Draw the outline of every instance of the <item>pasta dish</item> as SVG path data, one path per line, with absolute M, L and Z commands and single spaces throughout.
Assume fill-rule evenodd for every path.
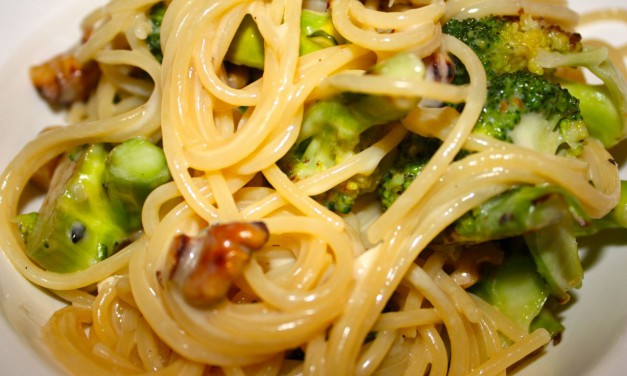
M 81 21 L 82 40 L 46 62 L 34 62 L 29 72 L 34 87 L 51 108 L 65 111 L 68 125 L 48 126 L 13 158 L 0 177 L 0 248 L 22 276 L 65 303 L 49 318 L 42 335 L 52 355 L 69 374 L 126 375 L 505 375 L 568 331 L 557 313 L 570 299 L 573 289 L 586 288 L 577 240 L 606 230 L 627 228 L 627 198 L 612 151 L 627 135 L 627 89 L 623 50 L 583 38 L 576 30 L 582 23 L 626 19 L 627 11 L 613 10 L 580 16 L 561 0 L 112 0 Z M 27 188 L 35 186 L 42 192 L 42 204 L 35 213 L 21 210 Z

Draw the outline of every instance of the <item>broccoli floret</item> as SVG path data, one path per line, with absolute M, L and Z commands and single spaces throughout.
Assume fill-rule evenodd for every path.
M 582 49 L 580 34 L 568 32 L 555 25 L 550 24 L 543 20 L 535 19 L 527 14 L 523 14 L 518 17 L 510 16 L 490 16 L 478 19 L 472 18 L 460 20 L 452 19 L 443 26 L 443 32 L 456 37 L 473 49 L 483 64 L 489 79 L 495 75 L 525 70 L 538 74 L 543 74 L 544 70 L 534 61 L 540 50 L 564 53 L 577 52 Z M 468 83 L 468 76 L 463 66 L 457 60 L 456 69 L 456 83 Z
M 371 95 L 347 92 L 315 102 L 306 110 L 298 139 L 293 147 L 279 162 L 279 166 L 292 181 L 299 181 L 336 165 L 346 158 L 373 144 L 381 136 L 381 130 L 374 126 L 383 125 L 402 118 L 418 104 L 419 98 L 403 98 Z M 357 175 L 327 193 L 321 195 L 317 198 L 330 209 L 342 213 L 348 213 L 358 195 L 374 191 L 381 176 L 376 172 L 367 176 Z M 424 78 L 424 66 L 421 60 L 414 55 L 409 53 L 395 56 L 381 62 L 371 69 L 369 74 L 381 75 L 400 78 L 415 77 Z
M 542 76 L 522 71 L 494 76 L 488 89 L 488 96 L 481 114 L 472 132 L 485 134 L 491 137 L 536 150 L 573 156 L 577 156 L 582 150 L 583 142 L 588 136 L 587 129 L 579 110 L 579 100 L 558 84 L 549 81 Z M 436 151 L 437 147 L 425 147 L 425 139 L 413 134 L 398 146 L 399 153 L 386 174 L 378 190 L 381 203 L 384 208 L 388 208 L 409 185 Z M 421 151 L 414 153 L 412 149 Z M 463 152 L 457 158 L 463 157 Z
M 486 134 L 492 137 L 536 150 L 545 151 L 553 153 L 563 153 L 574 156 L 578 155 L 582 149 L 582 143 L 589 135 L 579 109 L 579 100 L 558 84 L 550 81 L 541 76 L 527 72 L 521 72 L 507 73 L 493 77 L 489 84 L 487 101 L 475 126 L 474 132 Z
M 166 10 L 166 6 L 164 2 L 159 2 L 152 6 L 149 11 L 149 20 L 151 24 L 151 31 L 146 40 L 146 42 L 150 51 L 156 59 L 160 62 L 163 60 L 163 53 L 161 48 L 160 33 L 161 26 Z
M 383 207 L 387 208 L 407 189 L 410 184 L 418 175 L 441 144 L 440 139 L 422 137 L 411 132 L 397 147 L 398 153 L 393 163 L 385 173 L 377 190 L 380 201 Z
M 86 145 L 65 156 L 55 172 L 50 188 L 39 212 L 21 215 L 16 218 L 18 229 L 25 243 L 27 255 L 46 270 L 65 273 L 82 270 L 112 255 L 141 228 L 141 207 L 149 191 L 171 179 L 162 150 L 148 141 L 141 139 L 132 139 L 111 149 L 107 144 Z
M 535 19 L 525 13 L 518 17 L 508 16 L 491 16 L 478 19 L 472 18 L 461 20 L 452 19 L 444 25 L 443 31 L 463 41 L 476 53 L 485 68 L 490 86 L 498 75 L 520 71 L 533 73 L 554 81 L 558 80 L 554 75 L 554 68 L 562 66 L 582 66 L 587 68 L 600 78 L 604 84 L 600 86 L 562 82 L 572 95 L 581 101 L 581 111 L 591 136 L 601 140 L 606 147 L 611 147 L 627 136 L 627 122 L 623 114 L 627 104 L 626 98 L 627 86 L 609 61 L 598 62 L 603 53 L 601 49 L 593 50 L 583 48 L 580 34 L 564 30 L 541 19 Z M 465 68 L 460 61 L 453 57 L 455 64 L 454 84 L 465 84 L 470 81 Z M 554 142 L 556 137 L 551 137 L 549 141 Z

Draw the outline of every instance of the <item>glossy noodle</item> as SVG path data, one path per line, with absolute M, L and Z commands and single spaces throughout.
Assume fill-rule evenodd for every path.
M 505 374 L 510 367 L 544 347 L 552 338 L 544 328 L 529 332 L 466 289 L 459 248 L 434 245 L 433 240 L 463 214 L 516 185 L 553 184 L 573 195 L 590 218 L 602 218 L 618 204 L 621 178 L 609 152 L 594 139 L 587 140 L 578 159 L 540 152 L 471 132 L 487 97 L 487 77 L 481 62 L 467 45 L 441 31 L 443 21 L 491 14 L 516 15 L 520 9 L 568 28 L 578 25 L 579 16 L 560 1 L 404 1 L 389 9 L 375 1 L 333 0 L 329 10 L 338 33 L 349 42 L 302 55 L 298 54 L 302 1 L 176 0 L 169 3 L 161 28 L 162 64 L 156 60 L 144 42 L 151 28 L 147 13 L 156 0 L 113 1 L 89 15 L 81 25 L 90 35 L 73 53 L 79 62 L 96 61 L 102 72 L 97 88 L 85 103 L 75 103 L 68 113 L 70 124 L 41 133 L 14 158 L 3 176 L 0 235 L 3 249 L 18 271 L 35 284 L 54 292 L 69 305 L 53 314 L 43 332 L 53 356 L 72 374 L 248 375 Z M 20 196 L 32 175 L 47 161 L 81 144 L 119 143 L 138 135 L 162 144 L 173 180 L 152 191 L 142 208 L 142 232 L 114 255 L 83 270 L 64 274 L 45 270 L 27 256 L 14 223 Z M 458 114 L 439 108 L 416 107 L 406 117 L 389 125 L 380 139 L 330 168 L 299 181 L 291 181 L 276 163 L 296 143 L 307 106 L 342 91 L 395 97 L 413 97 L 464 105 Z M 206 308 L 190 305 L 171 282 L 171 244 L 183 234 L 195 237 L 212 224 L 261 222 L 267 227 L 268 243 L 254 253 L 228 291 L 228 298 Z M 371 173 L 410 131 L 443 141 L 420 175 L 386 212 L 366 200 L 348 215 L 335 213 L 313 198 L 353 176 Z M 441 50 L 454 55 L 466 67 L 471 83 L 462 85 L 418 79 L 398 80 L 364 74 L 372 65 L 401 51 L 410 51 L 421 59 Z M 224 61 L 240 24 L 247 14 L 253 18 L 264 41 L 263 73 L 243 85 L 233 85 L 231 67 Z M 479 255 L 491 255 L 489 244 L 471 248 Z M 473 153 L 462 159 L 454 158 L 462 149 Z

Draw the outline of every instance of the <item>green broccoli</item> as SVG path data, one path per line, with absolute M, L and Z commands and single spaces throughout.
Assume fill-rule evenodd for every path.
M 347 157 L 356 153 L 372 144 L 380 137 L 381 128 L 373 126 L 383 125 L 402 118 L 418 104 L 419 98 L 399 98 L 346 92 L 315 102 L 306 110 L 298 139 L 293 147 L 279 162 L 279 166 L 292 181 L 299 181 L 338 164 Z M 356 198 L 363 193 L 375 191 L 381 174 L 375 173 L 368 176 L 357 175 L 332 190 L 317 198 L 330 209 L 342 213 L 349 212 Z M 424 78 L 424 66 L 421 60 L 411 53 L 394 56 L 375 65 L 368 73 L 401 78 L 413 77 Z
M 160 63 L 163 59 L 163 53 L 161 48 L 160 31 L 162 22 L 165 15 L 166 10 L 166 6 L 164 2 L 158 2 L 150 8 L 149 13 L 149 19 L 151 26 L 151 31 L 146 40 L 147 45 L 150 51 Z
M 578 221 L 579 225 L 575 226 L 575 233 L 577 237 L 590 236 L 607 229 L 619 229 L 623 228 L 627 229 L 627 181 L 622 179 L 619 202 L 611 211 L 602 218 L 594 219 L 586 218 L 581 209 L 575 208 L 577 217 L 583 218 L 583 221 Z
M 552 311 L 548 308 L 547 304 L 550 300 L 550 289 L 542 277 L 537 271 L 534 261 L 526 251 L 508 252 L 502 263 L 496 266 L 490 266 L 480 281 L 469 290 L 498 309 L 505 315 L 525 329 L 530 332 L 538 328 L 546 328 L 553 337 L 558 336 L 564 328 Z M 521 248 L 520 243 L 516 248 Z
M 299 55 L 304 55 L 328 47 L 334 46 L 344 42 L 343 38 L 335 29 L 329 13 L 324 12 L 320 12 L 304 9 L 301 14 Z M 232 63 L 258 69 L 263 69 L 264 61 L 264 43 L 263 38 L 254 20 L 250 15 L 246 15 L 241 23 L 227 52 L 226 60 Z
M 141 213 L 144 201 L 151 191 L 170 180 L 171 176 L 167 164 L 163 150 L 146 139 L 142 138 L 132 138 L 112 148 L 107 157 L 104 179 L 104 187 L 111 204 L 118 216 L 116 221 L 129 231 L 133 231 L 141 227 Z
M 246 66 L 252 68 L 259 69 L 263 69 L 264 63 L 264 43 L 263 38 L 252 16 L 246 15 L 243 19 L 227 51 L 225 59 L 233 64 Z
M 550 287 L 551 293 L 560 300 L 568 300 L 567 291 L 579 285 L 583 277 L 581 265 L 577 252 L 576 234 L 579 228 L 592 222 L 576 209 L 577 203 L 565 192 L 555 186 L 521 186 L 512 189 L 489 200 L 461 217 L 442 233 L 436 241 L 462 243 L 476 243 L 517 236 L 524 236 L 539 271 Z M 584 140 L 589 136 L 579 109 L 579 101 L 566 90 L 542 76 L 525 71 L 517 71 L 493 76 L 489 83 L 487 100 L 473 131 L 525 147 L 546 152 L 575 156 L 582 151 Z M 388 207 L 411 182 L 431 157 L 428 153 L 413 157 L 414 173 L 405 173 L 408 164 L 405 152 L 401 150 L 392 165 L 390 172 L 403 171 L 402 175 L 386 175 L 378 190 L 383 208 Z M 415 137 L 411 142 L 420 145 L 419 139 Z
M 442 233 L 438 241 L 446 243 L 479 243 L 491 240 L 496 240 L 521 235 L 559 222 L 566 216 L 571 215 L 571 206 L 564 196 L 568 194 L 558 187 L 552 185 L 530 186 L 517 186 L 492 198 L 481 205 L 467 212 Z
M 583 280 L 583 269 L 579 255 L 579 248 L 574 229 L 572 217 L 565 216 L 560 222 L 524 234 L 524 239 L 533 258 L 538 272 L 548 285 L 551 295 L 556 297 L 561 302 L 567 302 L 570 298 L 568 293 L 571 289 L 579 287 Z
M 415 179 L 425 166 L 441 144 L 440 139 L 422 137 L 413 133 L 409 133 L 396 149 L 398 153 L 393 164 L 386 171 L 377 189 L 378 196 L 383 207 L 388 208 L 408 187 L 411 182 Z
M 483 133 L 500 140 L 504 140 L 531 149 L 553 153 L 563 153 L 574 156 L 578 155 L 581 151 L 583 142 L 588 136 L 587 128 L 579 109 L 580 101 L 559 85 L 548 80 L 542 76 L 526 72 L 521 71 L 495 76 L 489 83 L 487 100 L 473 132 Z
M 538 65 L 535 60 L 539 52 L 543 50 L 552 52 L 567 53 L 582 51 L 581 34 L 568 32 L 555 25 L 550 24 L 543 20 L 535 19 L 526 13 L 519 16 L 490 16 L 478 19 L 470 18 L 461 20 L 451 19 L 443 27 L 443 32 L 453 36 L 465 43 L 476 53 L 484 66 L 489 80 L 495 75 L 525 70 L 540 75 L 544 73 L 544 69 Z M 463 65 L 456 61 L 456 83 L 466 83 L 470 81 Z
M 27 256 L 49 271 L 66 273 L 82 270 L 112 255 L 126 242 L 130 241 L 141 226 L 141 208 L 148 192 L 171 179 L 162 150 L 145 139 L 131 139 L 110 150 L 110 146 L 102 143 L 83 146 L 65 156 L 55 172 L 51 186 L 39 212 L 20 215 L 15 219 L 25 244 Z
M 580 106 L 581 114 L 591 136 L 601 141 L 606 148 L 612 147 L 625 138 L 626 134 L 624 122 L 624 116 L 621 112 L 621 106 L 616 103 L 610 91 L 605 85 L 593 85 L 580 83 L 560 81 L 560 85 L 572 95 L 580 100 Z
M 301 16 L 301 27 L 299 53 L 301 56 L 319 50 L 323 48 L 330 47 L 345 43 L 344 39 L 337 31 L 334 26 L 329 12 L 317 12 L 303 8 Z
M 531 15 L 523 14 L 519 16 L 490 16 L 478 19 L 472 18 L 461 20 L 452 19 L 443 26 L 443 31 L 463 41 L 477 54 L 485 69 L 491 86 L 499 75 L 517 72 L 528 72 L 543 76 L 547 80 L 561 83 L 573 97 L 581 100 L 580 109 L 582 117 L 591 136 L 601 140 L 606 147 L 611 147 L 627 136 L 627 122 L 624 115 L 627 104 L 627 85 L 609 61 L 601 60 L 604 56 L 602 49 L 584 49 L 580 34 L 567 31 L 542 19 L 534 19 Z M 555 76 L 555 69 L 562 66 L 586 67 L 603 81 L 603 85 L 592 85 L 568 82 Z M 470 82 L 465 68 L 458 59 L 453 58 L 455 69 L 454 84 L 464 84 Z M 542 146 L 551 146 L 556 140 L 553 134 L 548 145 Z

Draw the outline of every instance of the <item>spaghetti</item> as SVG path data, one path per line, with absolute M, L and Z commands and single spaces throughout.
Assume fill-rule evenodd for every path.
M 147 13 L 157 0 L 114 0 L 85 19 L 83 26 L 90 36 L 74 53 L 79 62 L 96 61 L 103 72 L 97 88 L 86 103 L 74 105 L 69 114 L 72 124 L 42 133 L 19 153 L 4 172 L 0 204 L 2 248 L 16 268 L 33 283 L 54 292 L 70 304 L 53 315 L 43 331 L 54 357 L 72 374 L 248 375 L 309 374 L 369 375 L 374 374 L 504 374 L 512 365 L 546 345 L 552 339 L 544 328 L 528 333 L 489 304 L 465 290 L 467 274 L 450 272 L 463 264 L 456 248 L 440 251 L 430 243 L 462 214 L 516 185 L 549 183 L 563 188 L 578 200 L 588 215 L 599 219 L 617 205 L 621 180 L 608 152 L 597 142 L 589 140 L 580 159 L 542 153 L 471 133 L 487 97 L 487 79 L 483 66 L 469 47 L 442 32 L 442 21 L 490 14 L 516 15 L 519 11 L 550 19 L 566 28 L 576 25 L 579 17 L 561 1 L 439 0 L 398 2 L 389 9 L 378 1 L 333 0 L 329 11 L 338 32 L 349 42 L 299 56 L 299 32 L 303 4 L 299 1 L 223 0 L 203 1 L 171 0 L 161 27 L 162 64 L 155 59 L 144 42 L 151 28 Z M 143 207 L 141 236 L 114 255 L 82 271 L 64 274 L 44 270 L 28 257 L 13 222 L 21 193 L 34 173 L 47 161 L 77 145 L 102 142 L 119 143 L 136 135 L 162 141 L 173 181 L 153 190 Z M 373 144 L 330 169 L 294 183 L 275 164 L 296 142 L 306 107 L 318 99 L 343 91 L 399 97 L 418 97 L 465 105 L 455 117 L 437 109 L 417 108 Z M 268 246 L 254 253 L 226 300 L 205 310 L 188 304 L 167 281 L 170 245 L 181 234 L 195 235 L 212 223 L 262 221 L 269 230 Z M 370 174 L 409 132 L 439 138 L 443 143 L 408 190 L 384 213 L 370 203 L 346 216 L 333 213 L 312 198 L 357 174 Z M 361 74 L 377 62 L 405 50 L 424 58 L 441 49 L 463 62 L 471 82 L 462 86 L 422 80 L 400 82 Z M 224 56 L 245 16 L 252 16 L 264 41 L 263 75 L 241 86 L 230 85 Z M 475 251 L 489 259 L 492 250 L 478 245 Z M 453 159 L 463 149 L 473 153 L 460 160 Z M 136 71 L 143 71 L 151 80 L 139 78 Z

